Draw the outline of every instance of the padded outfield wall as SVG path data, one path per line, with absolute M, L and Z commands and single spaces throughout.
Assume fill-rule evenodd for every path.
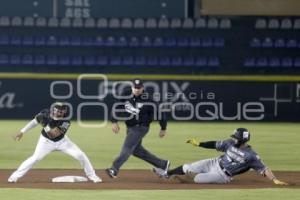
M 113 105 L 114 95 L 118 95 L 123 88 L 130 87 L 127 81 L 137 77 L 145 79 L 145 87 L 150 93 L 154 94 L 156 100 L 165 103 L 164 111 L 168 112 L 169 118 L 174 120 L 187 121 L 193 120 L 202 121 L 300 121 L 300 76 L 211 76 L 155 75 L 109 75 L 107 76 L 99 74 L 67 74 L 63 75 L 59 74 L 32 74 L 2 73 L 0 81 L 0 119 L 16 119 L 31 118 L 38 112 L 52 103 L 53 101 L 62 99 L 68 101 L 72 106 L 72 111 L 71 115 L 72 119 L 76 118 L 83 121 L 87 119 L 109 119 L 109 114 Z

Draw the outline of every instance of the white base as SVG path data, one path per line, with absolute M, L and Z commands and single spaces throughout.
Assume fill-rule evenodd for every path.
M 86 182 L 89 180 L 85 177 L 79 176 L 61 176 L 53 178 L 52 177 L 52 182 L 57 183 L 67 183 L 82 182 Z

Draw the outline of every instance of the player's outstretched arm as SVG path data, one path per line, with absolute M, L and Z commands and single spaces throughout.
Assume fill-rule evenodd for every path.
M 18 133 L 13 136 L 13 139 L 16 141 L 22 140 L 20 139 L 23 137 L 23 133 L 21 132 Z
M 278 180 L 270 169 L 266 169 L 263 175 L 267 177 L 268 178 L 273 181 L 274 184 L 279 185 L 286 186 L 284 185 L 289 185 L 288 183 Z
M 21 137 L 22 139 L 24 133 L 25 133 L 31 129 L 37 126 L 38 125 L 38 121 L 34 118 L 21 129 L 20 132 L 13 136 L 13 139 L 17 141 L 21 140 Z
M 188 143 L 196 147 L 200 147 L 210 149 L 215 149 L 216 147 L 216 141 L 213 141 L 201 142 L 198 140 L 194 138 L 190 139 L 189 139 L 185 142 Z
M 116 135 L 120 130 L 120 126 L 119 128 L 118 122 L 113 122 L 112 125 L 112 130 Z

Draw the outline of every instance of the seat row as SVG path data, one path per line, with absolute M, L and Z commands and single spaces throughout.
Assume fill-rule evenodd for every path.
M 220 65 L 220 61 L 218 57 L 200 57 L 186 56 L 188 57 L 176 56 L 172 57 L 164 56 L 157 57 L 157 56 L 107 56 L 82 56 L 60 55 L 35 55 L 27 54 L 23 55 L 11 54 L 13 55 L 5 54 L 0 54 L 0 65 L 47 65 L 76 66 L 199 66 L 203 67 L 207 66 L 212 67 L 216 67 Z
M 0 26 L 11 26 L 16 27 L 20 26 L 31 27 L 63 27 L 67 28 L 70 27 L 79 28 L 83 27 L 88 28 L 185 28 L 189 29 L 192 28 L 196 28 L 227 29 L 231 28 L 231 20 L 227 18 L 223 18 L 219 19 L 215 18 L 200 18 L 196 19 L 188 18 L 180 19 L 182 18 L 146 18 L 148 19 L 140 18 L 121 18 L 101 18 L 97 19 L 93 18 L 56 18 L 34 17 L 26 17 L 14 16 L 16 17 L 0 16 Z
M 289 57 L 282 57 L 284 58 L 276 57 L 260 57 L 256 58 L 252 57 L 253 58 L 246 58 L 244 62 L 244 66 L 247 67 L 300 67 L 300 57 L 293 58 Z
M 212 47 L 219 48 L 224 47 L 225 43 L 224 38 L 204 37 L 161 37 L 160 36 L 154 37 L 145 36 L 143 37 L 129 36 L 131 37 L 122 36 L 118 37 L 110 36 L 105 37 L 97 36 L 92 37 L 88 36 L 41 36 L 33 36 L 29 35 L 25 36 L 13 35 L 0 35 L 0 45 L 25 46 L 78 46 L 111 47 L 207 47 L 211 48 Z
M 255 48 L 300 48 L 300 39 L 291 38 L 287 39 L 281 38 L 273 38 L 267 37 L 262 39 L 256 38 L 252 38 L 250 42 L 249 41 L 249 46 Z
M 258 29 L 300 29 L 300 18 L 294 19 L 286 18 L 282 19 L 272 18 L 267 19 L 265 18 L 260 18 L 256 20 L 255 24 L 255 28 Z

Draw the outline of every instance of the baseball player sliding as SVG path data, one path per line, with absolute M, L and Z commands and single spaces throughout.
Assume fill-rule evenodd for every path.
M 289 184 L 277 179 L 270 169 L 265 166 L 258 156 L 247 143 L 250 139 L 250 133 L 247 129 L 243 128 L 239 128 L 231 135 L 232 139 L 221 141 L 216 141 L 200 142 L 195 139 L 190 139 L 186 142 L 196 146 L 211 149 L 215 149 L 225 153 L 219 157 L 203 160 L 188 164 L 185 164 L 167 172 L 158 168 L 153 169 L 154 173 L 163 178 L 168 178 L 173 175 L 184 175 L 186 176 L 172 176 L 183 182 L 206 183 L 228 183 L 233 180 L 234 176 L 244 173 L 251 169 L 253 169 L 271 180 L 277 185 L 287 185 Z
M 83 151 L 66 136 L 66 132 L 70 126 L 70 121 L 65 119 L 68 113 L 68 107 L 65 103 L 61 102 L 57 102 L 52 105 L 50 109 L 45 109 L 36 115 L 34 119 L 29 122 L 25 127 L 21 129 L 20 133 L 16 134 L 14 137 L 15 140 L 19 141 L 26 132 L 40 124 L 42 125 L 41 135 L 40 136 L 35 150 L 32 156 L 25 160 L 13 174 L 8 178 L 8 182 L 17 182 L 19 178 L 23 177 L 27 171 L 31 169 L 35 163 L 41 160 L 47 155 L 53 151 L 60 151 L 71 156 L 80 162 L 84 169 L 85 173 L 89 180 L 93 181 L 95 183 L 99 183 L 103 181 L 97 176 L 88 158 Z

